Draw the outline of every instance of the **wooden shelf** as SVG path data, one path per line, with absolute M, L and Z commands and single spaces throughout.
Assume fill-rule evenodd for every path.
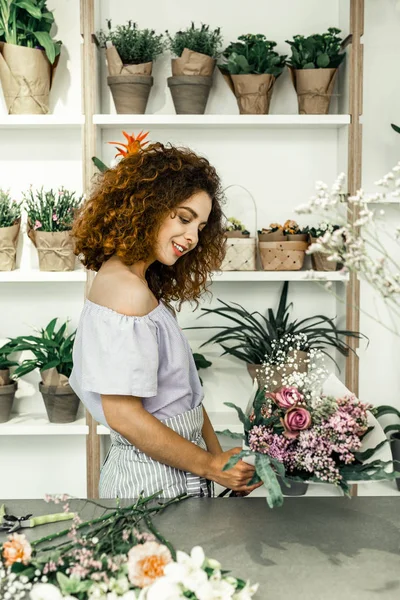
M 83 126 L 85 121 L 84 115 L 58 115 L 50 114 L 48 115 L 0 115 L 0 129 L 51 128 L 69 128 L 74 127 L 79 128 Z
M 333 129 L 350 125 L 350 115 L 301 115 L 297 114 L 287 115 L 240 115 L 212 114 L 198 115 L 154 114 L 93 114 L 93 123 L 104 129 L 129 126 L 138 127 L 155 127 L 168 128 L 185 127 L 190 128 L 194 127 L 231 128 L 239 127 L 276 128 L 328 128 Z
M 49 422 L 46 416 L 42 415 L 28 414 L 14 415 L 10 421 L 0 424 L 0 436 L 39 435 L 86 435 L 90 432 L 84 417 L 72 423 L 58 424 Z
M 13 283 L 17 282 L 24 283 L 44 283 L 51 282 L 49 283 L 60 282 L 66 283 L 75 282 L 86 282 L 86 273 L 84 269 L 78 269 L 73 271 L 59 272 L 40 271 L 37 269 L 27 270 L 16 269 L 13 271 L 0 271 L 0 283 Z
M 239 282 L 257 282 L 280 281 L 306 281 L 310 282 L 321 281 L 347 282 L 349 278 L 348 274 L 344 274 L 339 271 L 326 272 L 309 270 L 302 270 L 298 271 L 231 271 L 215 272 L 212 278 L 212 283 Z

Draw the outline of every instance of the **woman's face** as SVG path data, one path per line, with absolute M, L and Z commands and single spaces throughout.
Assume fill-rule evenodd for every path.
M 164 220 L 159 230 L 154 254 L 156 260 L 166 265 L 172 266 L 180 257 L 194 249 L 197 245 L 199 232 L 205 227 L 212 208 L 212 203 L 208 194 L 203 191 L 194 193 L 189 199 L 184 201 L 175 208 L 173 213 Z

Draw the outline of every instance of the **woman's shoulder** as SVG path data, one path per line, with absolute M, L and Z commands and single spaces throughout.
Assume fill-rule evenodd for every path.
M 91 303 L 102 306 L 122 315 L 129 316 L 142 317 L 147 315 L 153 311 L 159 304 L 145 283 L 139 277 L 132 273 L 128 272 L 105 271 L 97 274 L 94 280 L 87 298 Z

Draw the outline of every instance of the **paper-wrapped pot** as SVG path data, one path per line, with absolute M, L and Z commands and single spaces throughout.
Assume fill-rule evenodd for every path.
M 15 269 L 16 263 L 16 252 L 20 227 L 20 219 L 14 225 L 7 227 L 0 227 L 0 271 L 10 271 Z

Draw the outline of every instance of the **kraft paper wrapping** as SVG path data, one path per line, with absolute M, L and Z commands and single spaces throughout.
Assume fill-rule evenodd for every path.
M 316 69 L 294 69 L 290 67 L 289 70 L 293 84 L 297 93 L 298 98 L 299 114 L 328 114 L 331 99 L 336 79 L 338 68 Z
M 106 59 L 109 76 L 142 75 L 151 76 L 153 63 L 149 62 L 140 64 L 123 64 L 123 63 L 115 46 L 111 44 L 106 49 Z
M 56 367 L 52 367 L 52 368 L 41 371 L 41 375 L 42 381 L 45 386 L 54 387 L 65 387 L 69 386 L 69 382 L 68 377 L 62 374 L 59 374 Z
M 236 96 L 240 114 L 268 114 L 274 84 L 276 79 L 273 75 L 267 74 L 250 74 L 232 75 L 225 71 L 222 73 L 225 80 Z
M 0 271 L 10 271 L 15 269 L 16 263 L 16 251 L 20 226 L 20 219 L 19 221 L 12 226 L 0 228 Z
M 5 386 L 10 384 L 13 383 L 9 375 L 9 369 L 3 369 L 5 370 L 0 370 L 0 386 Z
M 171 60 L 172 76 L 190 75 L 199 76 L 204 76 L 208 77 L 212 76 L 216 65 L 216 60 L 207 55 L 190 50 L 185 48 L 182 53 L 181 57 Z
M 0 79 L 2 86 L 5 100 L 9 114 L 47 114 L 49 110 L 49 93 L 57 64 L 59 59 L 59 54 L 52 66 L 43 50 L 36 49 L 0 42 Z
M 45 232 L 34 230 L 28 222 L 27 231 L 28 235 L 34 244 L 38 251 L 39 263 L 39 269 L 42 271 L 70 271 L 74 270 L 75 264 L 75 256 L 73 252 L 73 239 L 69 230 L 60 232 Z

